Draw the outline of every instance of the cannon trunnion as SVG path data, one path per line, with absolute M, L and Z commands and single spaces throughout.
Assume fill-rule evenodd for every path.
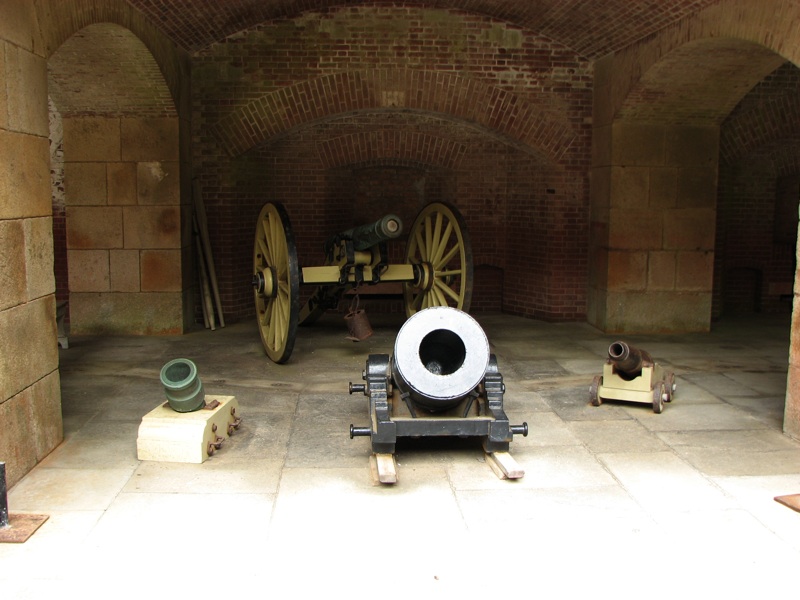
M 499 467 L 505 477 L 518 478 L 524 474 L 507 453 L 514 434 L 528 435 L 527 423 L 511 426 L 503 408 L 505 386 L 494 355 L 489 354 L 489 342 L 479 324 L 465 312 L 449 307 L 434 307 L 418 312 L 406 321 L 396 338 L 393 355 L 369 354 L 363 376 L 364 384 L 350 384 L 350 393 L 360 392 L 369 397 L 371 425 L 367 427 L 350 427 L 350 437 L 369 436 L 376 458 L 394 454 L 398 438 L 436 436 L 479 437 L 490 460 L 501 462 Z

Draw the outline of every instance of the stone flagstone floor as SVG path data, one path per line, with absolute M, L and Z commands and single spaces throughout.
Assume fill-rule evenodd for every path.
M 583 324 L 551 324 L 502 315 L 479 315 L 506 384 L 505 409 L 512 423 L 528 422 L 529 436 L 515 436 L 510 451 L 526 472 L 520 481 L 502 481 L 492 473 L 476 439 L 400 440 L 397 453 L 399 483 L 391 487 L 374 484 L 368 471 L 369 439 L 349 437 L 349 425 L 368 425 L 367 398 L 347 393 L 349 381 L 359 382 L 368 353 L 390 353 L 401 321 L 391 316 L 373 317 L 374 336 L 362 343 L 348 342 L 341 315 L 331 314 L 312 327 L 300 329 L 290 363 L 276 366 L 265 358 L 255 325 L 245 321 L 216 331 L 199 330 L 179 337 L 74 337 L 60 354 L 65 441 L 9 492 L 10 511 L 44 513 L 51 516 L 26 544 L 0 544 L 0 597 L 12 599 L 51 598 L 72 591 L 89 598 L 213 596 L 270 597 L 277 593 L 377 595 L 390 598 L 457 592 L 466 597 L 506 595 L 566 599 L 583 593 L 613 597 L 763 597 L 799 593 L 800 514 L 774 501 L 775 496 L 800 492 L 800 444 L 781 433 L 790 335 L 788 316 L 721 321 L 710 334 L 624 337 L 629 344 L 645 349 L 678 379 L 675 400 L 657 415 L 646 405 L 610 401 L 597 408 L 588 403 L 588 384 L 600 372 L 609 344 L 617 339 Z M 141 417 L 164 400 L 159 368 L 177 356 L 194 360 L 208 394 L 235 395 L 244 419 L 240 430 L 203 465 L 145 462 L 136 459 L 136 438 Z

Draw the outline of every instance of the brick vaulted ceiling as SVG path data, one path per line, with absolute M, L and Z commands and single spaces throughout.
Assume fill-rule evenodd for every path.
M 426 0 L 419 2 L 407 2 L 403 4 L 464 11 L 498 19 L 534 31 L 570 48 L 585 58 L 592 60 L 627 46 L 707 7 L 715 4 L 720 0 Z M 231 35 L 271 20 L 296 17 L 300 13 L 367 4 L 398 4 L 379 0 L 169 0 L 127 0 L 130 4 L 150 17 L 164 33 L 179 46 L 191 53 L 196 53 Z

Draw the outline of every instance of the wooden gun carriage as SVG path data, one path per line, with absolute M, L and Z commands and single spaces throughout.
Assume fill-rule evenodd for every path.
M 407 316 L 429 307 L 446 306 L 468 311 L 471 302 L 473 269 L 471 245 L 463 218 L 456 208 L 446 203 L 437 202 L 427 205 L 417 216 L 409 232 L 405 252 L 405 263 L 389 264 L 386 243 L 402 235 L 402 222 L 394 215 L 387 215 L 378 221 L 342 232 L 329 238 L 325 244 L 325 264 L 320 266 L 299 267 L 290 219 L 284 207 L 278 202 L 265 204 L 259 215 L 255 232 L 253 286 L 259 331 L 266 353 L 276 363 L 286 362 L 292 353 L 298 325 L 311 324 L 330 308 L 335 308 L 346 291 L 362 285 L 372 285 L 382 282 L 402 283 L 404 304 Z M 311 297 L 300 307 L 300 284 L 317 286 Z
M 595 406 L 600 406 L 604 400 L 615 400 L 651 404 L 655 413 L 659 414 L 663 411 L 664 403 L 672 401 L 676 388 L 674 373 L 664 370 L 646 351 L 633 347 L 622 341 L 616 341 L 609 346 L 607 359 L 603 367 L 603 375 L 594 377 L 589 391 L 590 403 Z

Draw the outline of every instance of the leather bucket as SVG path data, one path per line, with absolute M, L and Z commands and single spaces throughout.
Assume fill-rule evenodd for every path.
M 347 325 L 349 334 L 346 338 L 356 342 L 363 341 L 370 337 L 373 333 L 369 320 L 364 309 L 359 309 L 359 298 L 357 294 L 354 298 L 349 311 L 344 318 Z

